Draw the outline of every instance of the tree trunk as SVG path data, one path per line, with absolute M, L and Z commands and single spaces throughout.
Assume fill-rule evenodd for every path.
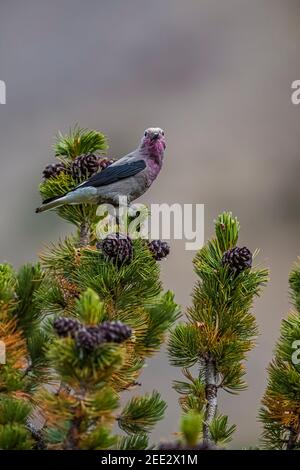
M 295 449 L 298 443 L 298 439 L 300 434 L 300 414 L 298 417 L 298 426 L 294 428 L 290 429 L 289 437 L 287 442 L 287 446 L 286 448 L 287 450 L 291 450 Z
M 217 377 L 215 364 L 213 358 L 209 357 L 205 360 L 205 390 L 207 403 L 205 413 L 205 421 L 203 427 L 203 433 L 204 443 L 211 444 L 211 438 L 209 428 L 209 426 L 216 414 L 217 408 Z
M 294 430 L 291 430 L 289 435 L 289 439 L 288 440 L 286 449 L 289 450 L 293 450 L 295 447 L 296 442 L 297 438 L 297 435 Z
M 80 426 L 82 422 L 82 418 L 83 417 L 80 416 L 73 418 L 71 426 L 64 444 L 64 450 L 79 450 L 80 427 Z

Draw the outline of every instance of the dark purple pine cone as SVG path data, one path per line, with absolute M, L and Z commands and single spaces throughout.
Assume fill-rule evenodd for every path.
M 77 320 L 72 318 L 66 317 L 60 317 L 56 319 L 55 320 L 53 324 L 55 330 L 58 335 L 58 336 L 63 337 L 69 336 L 74 337 L 76 333 L 81 327 L 81 323 Z
M 97 243 L 97 248 L 102 250 L 106 258 L 120 265 L 130 262 L 133 256 L 133 246 L 132 241 L 129 236 L 119 233 L 114 233 L 108 235 L 105 239 Z
M 48 179 L 53 177 L 57 177 L 61 172 L 67 173 L 68 171 L 66 167 L 63 163 L 59 162 L 60 163 L 56 163 L 47 165 L 43 172 L 43 175 L 44 179 Z
M 96 326 L 91 326 L 85 327 L 86 331 L 92 336 L 95 343 L 95 344 L 99 345 L 105 341 L 105 340 L 104 336 L 102 332 L 99 328 L 99 325 L 94 325 Z
M 148 246 L 151 252 L 156 260 L 159 261 L 166 257 L 170 252 L 170 248 L 167 242 L 166 242 L 159 240 L 154 240 L 150 242 L 149 241 Z
M 222 260 L 222 266 L 229 266 L 231 272 L 235 274 L 239 274 L 246 269 L 251 268 L 252 264 L 252 254 L 247 247 L 236 247 L 226 251 L 223 255 Z
M 99 346 L 100 342 L 100 337 L 99 333 L 95 330 L 91 331 L 91 328 L 81 328 L 76 334 L 76 345 L 80 348 L 85 350 L 86 351 L 91 352 L 93 351 Z
M 120 343 L 130 338 L 132 334 L 132 330 L 129 326 L 125 324 L 120 321 L 105 321 L 98 326 L 99 331 L 102 336 L 104 341 L 111 342 Z
M 101 158 L 99 162 L 99 167 L 102 171 L 103 170 L 109 166 L 117 160 L 106 158 Z
M 87 154 L 85 155 L 80 155 L 74 159 L 71 165 L 71 174 L 74 179 L 79 181 L 83 179 L 87 179 L 96 173 L 99 169 L 100 157 L 94 154 Z

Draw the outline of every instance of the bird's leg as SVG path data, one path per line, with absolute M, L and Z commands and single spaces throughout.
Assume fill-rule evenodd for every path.
M 119 233 L 120 221 L 119 215 L 116 215 L 116 229 L 117 233 Z
M 116 229 L 118 233 L 122 230 L 124 229 L 124 210 L 126 210 L 123 204 L 119 201 L 118 207 L 117 205 L 115 208 L 115 215 L 116 225 Z
M 118 228 L 118 232 L 127 233 L 128 231 L 128 224 L 129 206 L 127 205 L 127 201 L 125 202 L 119 205 L 119 206 L 116 213 L 116 223 Z

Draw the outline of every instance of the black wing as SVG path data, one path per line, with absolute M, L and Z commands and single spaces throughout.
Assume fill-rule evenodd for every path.
M 144 160 L 136 160 L 138 161 L 128 162 L 123 164 L 117 165 L 113 165 L 109 166 L 105 169 L 94 175 L 84 183 L 76 187 L 73 191 L 80 188 L 91 187 L 95 187 L 95 188 L 111 184 L 125 178 L 132 177 L 146 168 L 146 164 Z

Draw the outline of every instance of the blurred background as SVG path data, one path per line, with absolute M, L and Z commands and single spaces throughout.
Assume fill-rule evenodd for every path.
M 0 78 L 7 84 L 7 105 L 0 105 L 0 212 L 1 216 L 0 259 L 18 265 L 36 259 L 44 244 L 70 233 L 71 228 L 52 213 L 36 216 L 33 211 L 39 203 L 38 186 L 44 166 L 54 161 L 51 145 L 57 130 L 66 131 L 75 123 L 104 131 L 110 138 L 110 156 L 119 156 L 135 149 L 145 127 L 158 126 L 165 128 L 168 144 L 165 165 L 157 181 L 141 201 L 148 203 L 205 203 L 205 237 L 212 236 L 214 218 L 221 210 L 232 210 L 242 224 L 240 243 L 252 249 L 261 248 L 259 263 L 271 267 L 271 281 L 262 298 L 257 300 L 254 308 L 261 332 L 256 349 L 251 353 L 247 364 L 249 389 L 238 396 L 222 395 L 220 407 L 238 427 L 232 447 L 256 445 L 260 430 L 257 414 L 266 379 L 266 367 L 271 358 L 281 321 L 289 307 L 287 275 L 300 250 L 300 182 L 300 107 L 291 104 L 291 82 L 300 78 L 300 5 L 299 0 L 171 0 L 115 0 L 111 1 L 95 0 L 0 0 Z M 170 438 L 178 429 L 179 410 L 171 382 L 181 376 L 179 370 L 170 366 L 164 350 L 150 361 L 142 376 L 143 391 L 158 389 L 169 404 L 165 420 L 159 423 L 152 435 L 153 441 Z M 184 242 L 171 242 L 172 253 L 162 265 L 164 287 L 174 290 L 183 310 L 190 302 L 190 296 L 195 278 L 192 265 L 193 252 L 185 251 Z

